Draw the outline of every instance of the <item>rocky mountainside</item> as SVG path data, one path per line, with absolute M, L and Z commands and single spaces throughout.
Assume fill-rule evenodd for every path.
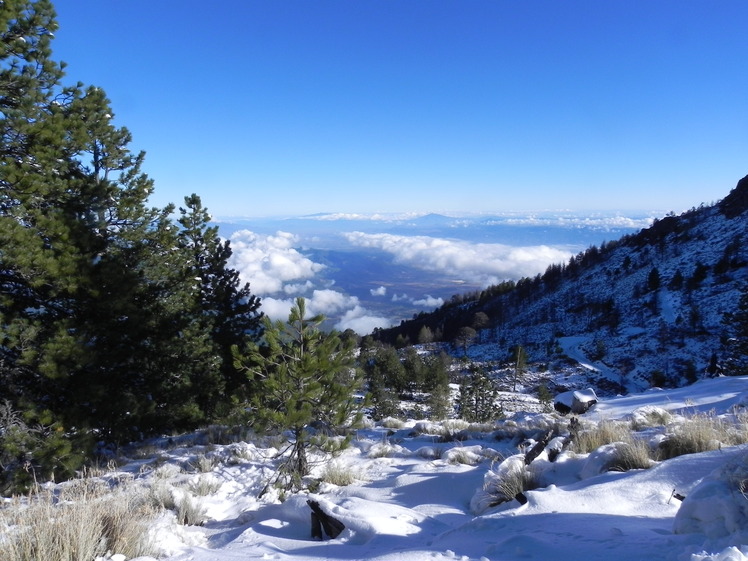
M 610 392 L 640 390 L 652 386 L 679 386 L 720 369 L 727 355 L 726 343 L 730 332 L 724 313 L 734 311 L 748 280 L 748 184 L 748 175 L 718 204 L 696 208 L 677 216 L 672 214 L 655 221 L 650 228 L 578 254 L 567 263 L 550 266 L 543 275 L 490 287 L 478 293 L 456 297 L 432 313 L 420 315 L 393 328 L 374 332 L 374 338 L 391 343 L 416 343 L 430 337 L 455 344 L 455 355 L 462 351 L 475 360 L 509 362 L 516 345 L 522 345 L 534 367 L 552 371 L 586 359 L 594 363 L 586 368 L 598 378 L 597 385 Z

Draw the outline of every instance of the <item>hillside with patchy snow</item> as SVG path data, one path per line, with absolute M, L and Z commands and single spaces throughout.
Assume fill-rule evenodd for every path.
M 406 340 L 415 343 L 424 325 L 447 341 L 458 340 L 461 327 L 474 326 L 477 313 L 487 316 L 467 350 L 472 361 L 504 363 L 518 344 L 524 347 L 531 362 L 543 369 L 556 370 L 576 361 L 567 353 L 572 346 L 592 357 L 598 366 L 585 369 L 589 383 L 610 394 L 642 390 L 652 385 L 679 386 L 699 378 L 709 366 L 718 370 L 727 358 L 725 313 L 734 311 L 748 278 L 748 210 L 748 178 L 743 179 L 727 198 L 714 205 L 697 208 L 678 216 L 666 216 L 640 232 L 588 250 L 571 259 L 569 263 L 550 267 L 546 273 L 508 287 L 493 287 L 448 304 L 430 314 L 423 314 L 397 327 L 374 334 L 384 341 Z

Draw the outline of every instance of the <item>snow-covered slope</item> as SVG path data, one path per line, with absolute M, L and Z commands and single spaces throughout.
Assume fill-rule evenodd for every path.
M 182 490 L 197 479 L 208 477 L 220 484 L 216 493 L 200 499 L 208 518 L 202 527 L 177 525 L 172 515 L 164 515 L 151 529 L 165 561 L 216 561 L 266 559 L 285 561 L 357 560 L 418 561 L 435 560 L 494 561 L 572 559 L 605 559 L 609 561 L 631 561 L 643 559 L 745 561 L 748 557 L 748 501 L 741 493 L 740 483 L 748 478 L 746 446 L 732 446 L 655 463 L 650 469 L 621 472 L 605 471 L 607 448 L 588 454 L 563 453 L 552 463 L 544 453 L 531 465 L 543 485 L 526 493 L 526 505 L 514 500 L 475 511 L 485 485 L 501 467 L 523 458 L 516 439 L 499 438 L 512 427 L 523 427 L 528 434 L 559 422 L 546 414 L 523 414 L 483 432 L 469 432 L 466 440 L 443 442 L 435 433 L 439 424 L 410 421 L 397 431 L 375 426 L 360 432 L 347 452 L 316 467 L 316 476 L 333 467 L 354 473 L 356 480 L 346 487 L 324 482 L 314 493 L 290 495 L 281 503 L 273 492 L 258 500 L 257 493 L 274 465 L 273 450 L 244 442 L 207 449 L 184 447 L 162 453 L 158 469 L 147 462 L 122 467 L 143 483 L 164 478 L 164 464 L 180 466 L 194 465 L 196 454 L 207 454 L 216 463 L 210 475 L 174 470 L 169 483 Z M 735 422 L 748 394 L 748 378 L 717 378 L 676 390 L 649 391 L 639 395 L 605 399 L 581 418 L 583 422 L 631 418 L 637 410 L 668 410 L 673 419 L 692 410 L 711 410 L 728 422 Z M 336 539 L 312 540 L 309 499 L 317 499 L 324 511 L 344 522 L 346 529 Z M 653 439 L 665 427 L 651 427 L 647 433 Z
M 480 361 L 506 362 L 515 346 L 523 345 L 531 363 L 541 363 L 552 371 L 568 365 L 570 345 L 596 361 L 595 369 L 586 369 L 592 384 L 597 371 L 601 391 L 607 394 L 648 388 L 654 378 L 659 385 L 678 386 L 700 377 L 711 364 L 723 364 L 727 355 L 725 344 L 729 331 L 724 321 L 726 312 L 733 312 L 748 280 L 748 215 L 745 202 L 748 197 L 747 177 L 720 204 L 694 209 L 680 216 L 666 216 L 639 233 L 590 249 L 562 265 L 551 267 L 544 275 L 520 281 L 512 291 L 496 286 L 378 334 L 381 339 L 393 341 L 399 336 L 415 342 L 424 324 L 450 342 L 462 326 L 471 326 L 480 312 L 489 318 L 469 349 L 470 358 Z

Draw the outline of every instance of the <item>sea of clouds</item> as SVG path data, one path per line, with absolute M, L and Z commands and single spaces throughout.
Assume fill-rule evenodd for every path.
M 321 313 L 328 317 L 339 318 L 334 328 L 341 330 L 351 329 L 360 334 L 366 334 L 378 327 L 388 327 L 393 323 L 391 319 L 373 314 L 362 305 L 358 297 L 346 294 L 344 290 L 333 286 L 334 282 L 320 275 L 327 267 L 311 260 L 298 249 L 300 238 L 292 233 L 280 231 L 275 234 L 259 234 L 246 229 L 233 233 L 230 239 L 233 252 L 231 266 L 239 272 L 243 281 L 249 282 L 252 292 L 261 298 L 263 312 L 272 319 L 286 319 L 295 299 L 300 296 L 306 298 L 309 315 Z
M 418 217 L 395 218 L 378 215 L 322 215 L 299 220 L 264 221 L 253 229 L 251 220 L 218 225 L 222 234 L 229 238 L 233 252 L 231 264 L 262 300 L 262 311 L 272 319 L 286 319 L 294 300 L 300 296 L 306 298 L 308 313 L 320 313 L 330 318 L 332 327 L 339 330 L 351 329 L 362 335 L 394 324 L 411 316 L 414 310 L 430 311 L 442 305 L 447 292 L 479 288 L 544 272 L 550 264 L 565 262 L 575 253 L 588 247 L 590 238 L 600 242 L 643 228 L 651 221 L 650 217 L 598 216 L 525 216 L 511 215 L 481 219 L 458 217 L 418 222 Z M 364 276 L 376 277 L 383 263 L 392 268 L 381 271 L 381 277 L 400 269 L 407 269 L 424 284 L 389 282 L 369 283 L 364 291 L 358 282 Z M 333 267 L 314 259 L 315 250 L 333 246 L 350 254 L 358 252 L 360 258 L 349 265 L 343 259 Z M 430 282 L 433 290 L 417 292 Z M 324 224 L 324 232 L 315 230 L 314 224 Z M 541 239 L 545 243 L 521 243 Z M 366 255 L 379 257 L 367 261 Z

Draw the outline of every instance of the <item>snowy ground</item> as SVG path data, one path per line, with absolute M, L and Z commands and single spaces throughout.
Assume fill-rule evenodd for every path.
M 294 560 L 370 560 L 411 561 L 452 559 L 491 561 L 574 559 L 629 561 L 642 559 L 743 561 L 748 558 L 748 503 L 736 483 L 748 479 L 748 448 L 739 446 L 666 460 L 645 471 L 605 472 L 608 448 L 585 455 L 563 454 L 552 464 L 544 453 L 532 465 L 544 486 L 526 493 L 529 502 L 521 506 L 517 500 L 486 508 L 484 481 L 492 481 L 496 472 L 522 460 L 516 440 L 496 439 L 497 432 L 473 432 L 465 441 L 439 442 L 436 425 L 412 421 L 396 431 L 377 426 L 363 431 L 344 454 L 315 467 L 317 476 L 334 467 L 357 476 L 355 483 L 340 487 L 325 482 L 312 494 L 290 495 L 282 503 L 274 493 L 256 498 L 272 471 L 274 449 L 241 442 L 224 446 L 175 448 L 161 453 L 158 468 L 151 458 L 122 467 L 140 481 L 166 481 L 179 493 L 203 477 L 215 482 L 218 491 L 200 499 L 207 519 L 203 526 L 179 526 L 171 513 L 163 515 L 150 531 L 167 561 Z M 748 378 L 724 378 L 701 381 L 691 387 L 604 400 L 583 417 L 593 419 L 625 418 L 643 407 L 658 407 L 680 414 L 711 410 L 720 415 L 732 413 L 748 392 Z M 325 511 L 344 522 L 346 528 L 337 539 L 311 540 L 309 498 L 317 499 Z M 528 433 L 553 421 L 549 415 L 531 414 L 517 421 Z M 186 469 L 200 454 L 216 463 L 208 474 Z M 681 502 L 674 492 L 687 497 Z

